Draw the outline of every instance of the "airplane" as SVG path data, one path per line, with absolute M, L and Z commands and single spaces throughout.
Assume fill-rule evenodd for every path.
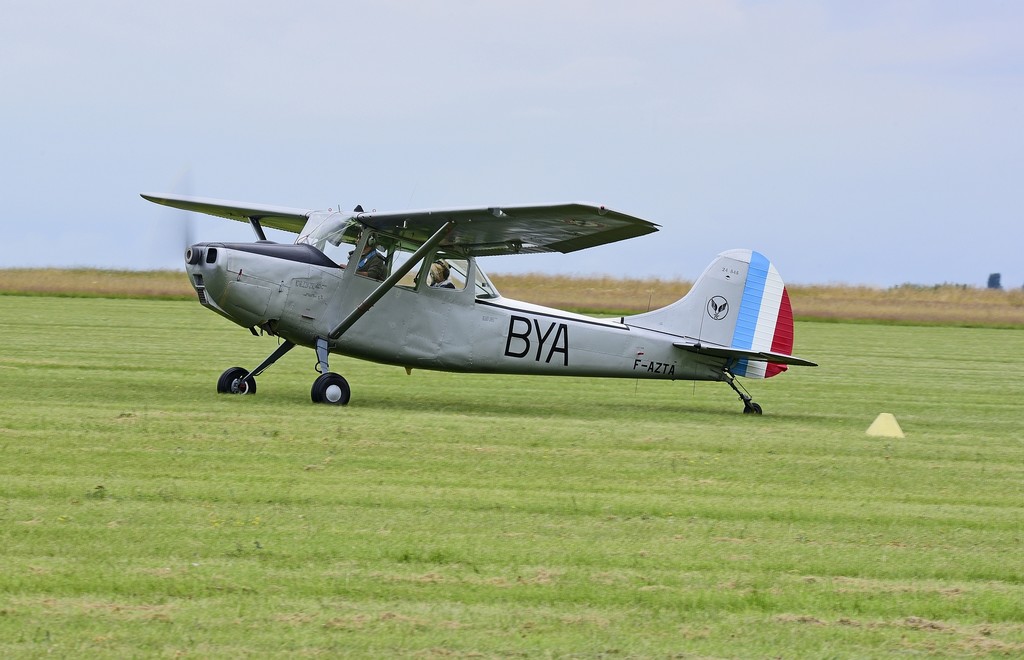
M 740 396 L 744 413 L 762 415 L 762 408 L 736 380 L 740 376 L 757 379 L 775 376 L 792 365 L 818 366 L 791 354 L 794 339 L 792 310 L 788 292 L 775 266 L 759 252 L 741 248 L 720 253 L 681 299 L 661 309 L 615 318 L 599 318 L 504 298 L 481 268 L 480 257 L 551 252 L 566 253 L 649 234 L 660 227 L 646 220 L 589 203 L 450 208 L 388 212 L 301 209 L 168 194 L 141 193 L 143 198 L 157 204 L 249 223 L 256 236 L 255 242 L 201 242 L 185 250 L 186 271 L 200 304 L 258 335 L 265 333 L 279 338 L 279 347 L 255 368 L 230 367 L 217 380 L 219 394 L 255 395 L 257 377 L 295 346 L 314 348 L 318 363 L 310 397 L 315 404 L 347 405 L 352 391 L 346 378 L 329 370 L 332 353 L 413 369 L 502 374 L 528 374 L 725 382 Z M 264 226 L 297 234 L 293 244 L 268 241 Z

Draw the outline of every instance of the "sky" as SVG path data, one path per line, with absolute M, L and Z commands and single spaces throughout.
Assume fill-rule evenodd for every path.
M 660 233 L 568 254 L 489 257 L 482 262 L 488 273 L 539 273 L 695 279 L 722 250 L 748 247 L 767 255 L 790 284 L 901 285 L 955 283 L 981 287 L 998 271 L 1005 289 L 1024 286 L 1024 5 L 1011 1 L 596 0 L 291 2 L 195 0 L 164 2 L 0 0 L 0 268 L 88 266 L 115 269 L 183 269 L 182 252 L 189 241 L 252 240 L 246 224 L 151 205 L 139 192 L 167 192 L 308 209 L 353 208 L 388 210 L 588 201 L 660 224 Z M 273 233 L 271 239 L 291 242 L 291 234 Z

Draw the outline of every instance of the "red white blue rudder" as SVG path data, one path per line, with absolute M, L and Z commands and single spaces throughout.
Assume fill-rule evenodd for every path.
M 792 353 L 794 336 L 792 308 L 786 287 L 775 266 L 761 253 L 748 250 L 734 250 L 721 255 L 748 262 L 748 269 L 733 335 L 730 347 L 788 355 Z M 731 370 L 734 374 L 754 378 L 767 378 L 786 370 L 788 365 L 776 363 L 740 359 Z

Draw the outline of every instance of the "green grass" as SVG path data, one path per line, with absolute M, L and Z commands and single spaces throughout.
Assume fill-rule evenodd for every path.
M 749 417 L 726 385 L 420 373 L 334 357 L 331 366 L 351 380 L 354 400 L 343 410 L 309 403 L 315 357 L 306 349 L 295 350 L 260 377 L 255 397 L 216 396 L 215 378 L 229 365 L 254 366 L 274 349 L 274 338 L 256 338 L 191 302 L 0 296 L 0 567 L 0 655 L 223 657 L 289 655 L 835 657 L 902 655 L 1024 655 L 1024 464 L 1024 331 L 1014 330 L 800 323 L 796 353 L 822 363 L 766 381 L 745 381 L 766 414 Z M 866 437 L 865 428 L 882 411 L 896 414 L 906 439 Z

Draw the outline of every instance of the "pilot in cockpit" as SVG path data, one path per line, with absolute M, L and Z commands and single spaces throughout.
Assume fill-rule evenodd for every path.
M 361 256 L 356 268 L 356 273 L 382 282 L 386 276 L 386 264 L 384 256 L 375 248 L 375 240 L 372 235 L 365 243 Z

